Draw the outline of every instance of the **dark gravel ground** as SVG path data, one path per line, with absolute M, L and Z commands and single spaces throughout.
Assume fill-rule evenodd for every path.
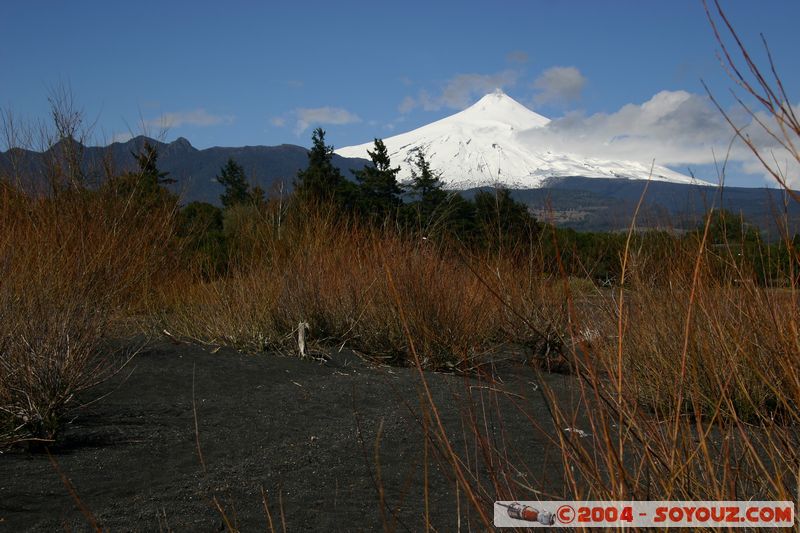
M 385 529 L 386 519 L 395 531 L 424 530 L 424 447 L 420 378 L 414 368 L 381 367 L 368 364 L 352 354 L 339 352 L 326 362 L 271 355 L 247 356 L 225 348 L 215 351 L 198 345 L 161 343 L 138 355 L 125 370 L 92 391 L 86 399 L 107 396 L 75 412 L 52 455 L 61 471 L 71 482 L 81 503 L 103 528 L 112 531 L 224 531 L 224 517 L 212 502 L 215 496 L 231 523 L 243 531 L 265 530 L 268 524 L 261 491 L 266 494 L 277 531 L 281 531 L 281 506 L 288 531 L 373 531 Z M 491 388 L 511 391 L 514 396 L 492 393 L 485 382 L 452 374 L 425 373 L 453 446 L 484 481 L 490 468 L 477 452 L 469 421 L 472 413 L 493 446 L 507 453 L 521 484 L 509 483 L 514 499 L 533 498 L 519 486 L 533 485 L 555 500 L 560 498 L 561 457 L 547 438 L 553 428 L 539 388 L 543 379 L 561 402 L 573 402 L 576 393 L 572 378 L 558 375 L 538 376 L 524 364 L 505 362 L 494 369 L 504 382 Z M 0 454 L 0 531 L 92 530 L 47 454 L 16 450 Z M 483 530 L 462 493 L 457 497 L 451 469 L 443 464 L 435 444 L 428 447 L 429 519 L 437 531 Z M 197 451 L 194 400 L 205 474 Z M 518 411 L 520 406 L 544 427 L 539 429 Z M 383 514 L 377 486 L 382 486 L 385 504 Z

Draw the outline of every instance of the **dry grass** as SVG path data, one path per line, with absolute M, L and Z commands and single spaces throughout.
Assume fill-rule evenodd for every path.
M 508 345 L 527 348 L 540 369 L 573 371 L 581 410 L 573 412 L 545 390 L 556 428 L 572 427 L 581 419 L 590 438 L 557 430 L 552 445 L 562 456 L 565 499 L 733 499 L 758 496 L 768 499 L 792 499 L 799 466 L 796 405 L 800 404 L 800 344 L 797 337 L 797 291 L 758 286 L 744 269 L 723 284 L 708 265 L 709 247 L 691 242 L 658 266 L 669 282 L 656 283 L 650 273 L 651 258 L 640 255 L 629 260 L 624 286 L 602 290 L 585 280 L 547 276 L 537 266 L 542 262 L 517 254 L 471 255 L 454 245 L 363 227 L 325 212 L 296 214 L 276 227 L 274 213 L 247 225 L 229 274 L 214 280 L 169 268 L 170 213 L 126 213 L 124 202 L 100 195 L 69 194 L 44 201 L 3 192 L 0 311 L 2 316 L 0 402 L 5 439 L 52 439 L 76 394 L 100 380 L 109 370 L 107 340 L 127 319 L 159 310 L 161 325 L 171 334 L 256 352 L 275 349 L 296 352 L 297 325 L 308 322 L 310 347 L 328 349 L 345 344 L 374 358 L 424 368 L 474 369 L 482 356 Z M 496 447 L 482 417 L 503 415 L 493 394 L 502 394 L 489 382 L 486 394 L 490 415 L 475 405 L 468 417 L 482 460 L 458 456 L 436 418 L 434 401 L 425 399 L 427 437 L 458 480 L 460 493 L 474 506 L 499 496 L 520 497 L 504 477 L 515 473 L 508 451 Z M 490 465 L 489 481 L 476 471 Z
M 318 347 L 348 346 L 369 356 L 400 363 L 409 362 L 411 341 L 426 368 L 471 367 L 480 356 L 508 342 L 529 346 L 531 350 L 555 343 L 564 335 L 565 309 L 557 295 L 562 286 L 545 281 L 541 274 L 500 261 L 489 264 L 485 258 L 467 257 L 458 249 L 432 240 L 401 236 L 396 233 L 364 228 L 329 213 L 298 217 L 285 223 L 280 233 L 262 228 L 247 236 L 251 255 L 239 258 L 229 277 L 209 282 L 197 277 L 188 287 L 180 286 L 166 296 L 165 328 L 172 334 L 209 343 L 229 344 L 246 351 L 259 352 L 270 349 L 295 351 L 298 324 L 309 323 L 309 339 Z M 509 301 L 499 301 L 493 294 L 507 293 Z M 402 308 L 411 338 L 406 334 L 400 312 Z M 491 274 L 491 278 L 475 276 L 476 270 Z M 395 288 L 390 287 L 387 272 L 391 274 Z
M 541 429 L 549 432 L 562 464 L 563 492 L 552 499 L 609 500 L 797 500 L 800 471 L 800 335 L 797 286 L 781 289 L 758 286 L 743 266 L 728 262 L 736 274 L 723 283 L 711 268 L 705 238 L 678 250 L 626 251 L 624 283 L 612 289 L 598 289 L 588 282 L 545 275 L 539 265 L 560 259 L 536 257 L 536 248 L 526 254 L 469 255 L 460 247 L 397 232 L 365 228 L 318 207 L 286 214 L 282 209 L 239 220 L 231 242 L 231 267 L 227 275 L 211 281 L 199 274 L 170 271 L 167 256 L 173 219 L 169 211 L 142 212 L 124 199 L 78 193 L 57 195 L 49 200 L 31 199 L 5 187 L 0 193 L 0 441 L 52 439 L 76 394 L 99 381 L 109 370 L 105 340 L 123 320 L 158 310 L 161 326 L 172 335 L 233 346 L 249 352 L 296 351 L 297 325 L 308 322 L 311 348 L 351 347 L 377 359 L 416 366 L 421 380 L 426 440 L 449 468 L 459 492 L 489 528 L 487 509 L 493 499 L 536 499 L 536 485 L 524 489 L 508 480 L 515 472 L 507 450 L 494 446 L 489 417 L 502 428 L 498 388 L 489 382 L 484 405 L 465 407 L 480 460 L 458 455 L 438 414 L 423 368 L 474 369 L 481 356 L 508 344 L 527 347 L 542 369 L 568 369 L 575 374 L 576 408 L 558 404 L 556 393 L 543 387 L 552 418 Z M 779 80 L 771 87 L 733 33 L 737 49 L 757 81 L 746 83 L 726 48 L 724 54 L 740 87 L 755 97 L 773 120 L 765 125 L 797 162 L 800 127 Z M 784 187 L 787 179 L 746 137 L 742 138 Z M 586 434 L 570 431 L 578 420 Z M 797 270 L 797 251 L 788 246 Z M 718 28 L 731 30 L 723 16 Z
M 798 398 L 793 397 L 792 382 L 797 382 L 800 360 L 797 356 L 797 308 L 794 295 L 780 290 L 763 288 L 749 283 L 733 287 L 697 287 L 694 302 L 690 302 L 687 291 L 666 289 L 645 291 L 633 291 L 621 316 L 625 331 L 622 349 L 624 377 L 629 389 L 641 403 L 661 412 L 676 410 L 689 413 L 698 410 L 708 416 L 738 417 L 750 421 L 787 412 Z M 617 359 L 620 347 L 614 342 L 601 347 L 596 353 L 610 362 Z M 681 385 L 683 397 L 678 405 Z M 721 397 L 727 401 L 720 406 Z
M 677 254 L 666 264 L 671 283 L 658 288 L 636 281 L 643 276 L 631 275 L 632 283 L 617 291 L 609 311 L 617 323 L 617 339 L 594 348 L 593 357 L 585 357 L 586 350 L 573 355 L 580 361 L 581 393 L 592 438 L 584 439 L 564 434 L 558 435 L 567 487 L 565 495 L 576 499 L 775 500 L 797 501 L 800 472 L 800 412 L 800 344 L 798 336 L 798 289 L 794 282 L 798 256 L 787 235 L 785 239 L 791 260 L 787 290 L 757 286 L 751 273 L 729 254 L 727 265 L 735 274 L 730 282 L 720 282 L 709 267 L 708 227 L 692 253 Z M 754 62 L 716 0 L 707 13 L 732 79 L 769 118 L 764 120 L 742 99 L 738 100 L 748 115 L 785 149 L 790 160 L 800 161 L 796 147 L 800 129 L 771 56 L 765 72 Z M 767 157 L 720 107 L 736 133 L 780 186 L 787 187 L 787 177 L 775 163 L 775 155 Z M 558 428 L 576 416 L 552 402 L 553 415 Z
M 126 200 L 95 193 L 64 192 L 47 199 L 32 198 L 4 186 L 0 191 L 0 442 L 40 440 L 51 441 L 59 430 L 65 411 L 74 404 L 78 393 L 97 383 L 112 368 L 106 341 L 111 333 L 120 334 L 123 318 L 141 313 L 157 280 L 168 274 L 165 249 L 171 233 L 171 212 L 167 210 L 136 211 Z
M 695 242 L 662 266 L 672 283 L 653 284 L 646 272 L 629 271 L 624 288 L 576 293 L 571 283 L 563 283 L 562 301 L 570 302 L 563 351 L 576 376 L 571 381 L 576 402 L 565 406 L 563 395 L 546 386 L 547 380 L 537 379 L 528 394 L 545 396 L 552 419 L 538 421 L 488 376 L 479 398 L 464 406 L 466 454 L 454 453 L 450 434 L 434 425 L 428 434 L 442 462 L 451 469 L 459 491 L 473 509 L 490 513 L 492 501 L 499 499 L 654 500 L 740 500 L 755 499 L 796 501 L 800 469 L 800 412 L 800 343 L 798 337 L 797 290 L 763 287 L 749 281 L 748 273 L 741 269 L 733 282 L 721 283 L 705 265 L 710 249 Z M 525 484 L 519 483 L 518 472 L 526 472 L 525 459 L 506 445 L 503 418 L 523 417 L 550 438 L 555 456 L 560 458 L 563 487 L 555 494 L 539 472 L 529 472 Z M 422 402 L 429 419 L 435 420 L 438 407 L 432 399 Z M 499 408 L 510 400 L 520 406 L 518 411 Z M 524 453 L 548 453 L 535 447 Z M 506 291 L 496 297 L 509 299 Z M 510 306 L 520 306 L 517 297 Z
M 282 240 L 266 237 L 272 249 L 222 286 L 208 286 L 176 303 L 177 329 L 220 343 L 243 308 L 246 316 L 258 316 L 242 336 L 269 340 L 276 345 L 292 347 L 293 327 L 308 320 L 317 343 L 348 343 L 372 354 L 384 354 L 416 366 L 422 383 L 426 439 L 452 473 L 457 490 L 489 528 L 488 509 L 492 499 L 537 499 L 537 487 L 512 484 L 508 450 L 496 446 L 490 428 L 501 391 L 489 382 L 481 405 L 465 407 L 480 461 L 458 454 L 439 418 L 437 407 L 426 385 L 424 368 L 469 365 L 478 354 L 509 342 L 530 345 L 538 354 L 554 348 L 575 374 L 576 409 L 559 403 L 555 392 L 544 387 L 553 425 L 540 423 L 549 432 L 562 464 L 563 491 L 552 499 L 611 500 L 726 500 L 755 499 L 796 501 L 800 463 L 800 348 L 797 288 L 779 289 L 757 285 L 746 268 L 723 257 L 727 282 L 716 272 L 705 237 L 668 253 L 625 250 L 625 283 L 608 291 L 588 287 L 578 294 L 570 279 L 553 280 L 509 257 L 464 257 L 462 252 L 437 243 L 371 233 L 352 226 L 340 226 L 328 218 L 309 218 L 305 233 L 287 227 Z M 773 120 L 764 125 L 797 161 L 798 122 L 771 63 L 774 86 L 760 73 L 715 2 L 723 29 L 730 30 L 747 69 L 737 69 L 727 47 L 722 49 L 737 84 L 756 99 Z M 203 331 L 190 321 L 201 307 L 226 318 Z M 786 186 L 786 177 L 732 124 L 777 182 Z M 750 72 L 757 81 L 748 83 L 740 72 Z M 796 270 L 797 253 L 786 241 Z M 271 343 L 248 343 L 262 350 Z M 573 430 L 579 421 L 586 433 Z
M 800 421 L 795 407 L 800 401 L 800 356 L 797 334 L 796 292 L 759 287 L 751 283 L 723 286 L 701 275 L 703 251 L 697 253 L 698 275 L 688 283 L 657 288 L 630 286 L 622 305 L 619 291 L 611 308 L 621 332 L 615 341 L 593 344 L 590 357 L 575 352 L 580 367 L 581 391 L 590 439 L 577 439 L 572 435 L 559 436 L 565 475 L 570 482 L 565 496 L 581 499 L 646 499 L 721 500 L 746 499 L 795 500 L 799 462 L 797 425 Z M 558 427 L 565 427 L 578 416 L 555 403 L 551 405 Z

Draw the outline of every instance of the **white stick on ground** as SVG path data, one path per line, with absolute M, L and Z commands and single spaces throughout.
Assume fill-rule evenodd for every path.
M 305 351 L 306 346 L 305 339 L 305 331 L 309 326 L 307 322 L 300 322 L 298 326 L 298 344 L 300 357 L 303 358 L 306 356 Z

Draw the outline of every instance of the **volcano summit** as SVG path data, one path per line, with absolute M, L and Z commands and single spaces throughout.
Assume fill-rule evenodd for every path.
M 498 185 L 513 189 L 533 189 L 543 187 L 547 179 L 569 177 L 643 179 L 650 177 L 650 165 L 630 161 L 606 160 L 582 156 L 578 153 L 558 152 L 525 139 L 523 132 L 548 127 L 551 120 L 534 112 L 497 89 L 463 111 L 408 132 L 384 140 L 393 163 L 401 165 L 398 181 L 408 181 L 411 176 L 411 165 L 417 150 L 423 150 L 432 168 L 442 173 L 442 180 L 447 188 L 462 190 L 476 187 Z M 655 166 L 652 171 L 652 180 L 685 184 L 705 184 L 697 180 L 661 166 Z M 371 143 L 337 149 L 336 153 L 344 157 L 368 158 L 367 150 L 373 147 Z

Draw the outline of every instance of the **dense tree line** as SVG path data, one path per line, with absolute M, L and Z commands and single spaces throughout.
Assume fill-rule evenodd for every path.
M 390 224 L 404 231 L 418 234 L 426 238 L 454 238 L 470 246 L 511 246 L 528 238 L 540 230 L 540 225 L 524 205 L 513 199 L 508 190 L 479 191 L 471 201 L 455 192 L 445 190 L 440 174 L 432 168 L 423 151 L 417 151 L 411 168 L 412 177 L 407 185 L 401 187 L 396 178 L 400 168 L 392 166 L 385 144 L 379 139 L 375 139 L 373 149 L 367 151 L 372 163 L 353 173 L 355 181 L 346 180 L 332 162 L 333 147 L 325 144 L 325 133 L 321 128 L 313 132 L 308 168 L 298 173 L 294 189 L 299 200 L 320 203 L 333 202 L 340 210 L 370 224 L 385 225 Z
M 220 198 L 221 208 L 208 203 L 193 202 L 180 209 L 177 232 L 183 252 L 189 260 L 200 264 L 208 275 L 224 274 L 231 254 L 250 245 L 240 237 L 271 217 L 278 226 L 288 210 L 329 207 L 359 223 L 396 231 L 413 238 L 453 241 L 471 253 L 496 253 L 512 258 L 524 258 L 544 273 L 588 278 L 609 286 L 621 281 L 623 262 L 628 267 L 627 276 L 636 275 L 651 283 L 667 283 L 677 275 L 674 266 L 694 264 L 678 257 L 696 255 L 702 242 L 705 268 L 718 280 L 738 282 L 745 276 L 762 284 L 781 285 L 797 275 L 790 267 L 796 263 L 800 238 L 769 243 L 764 241 L 759 230 L 740 215 L 723 210 L 712 210 L 697 229 L 680 234 L 664 231 L 623 232 L 581 232 L 538 222 L 523 203 L 516 201 L 507 189 L 480 190 L 470 199 L 444 188 L 441 174 L 432 168 L 423 151 L 415 153 L 410 181 L 402 186 L 397 180 L 399 167 L 393 166 L 383 141 L 375 138 L 373 150 L 367 151 L 372 162 L 356 172 L 350 181 L 332 164 L 333 147 L 326 144 L 324 130 L 314 130 L 306 169 L 299 171 L 294 181 L 294 193 L 288 198 L 268 198 L 263 190 L 250 184 L 244 168 L 230 158 L 215 177 L 224 189 Z M 119 193 L 132 194 L 144 203 L 178 203 L 165 186 L 173 181 L 156 167 L 158 155 L 154 147 L 146 143 L 141 152 L 133 154 L 139 169 L 108 182 Z

